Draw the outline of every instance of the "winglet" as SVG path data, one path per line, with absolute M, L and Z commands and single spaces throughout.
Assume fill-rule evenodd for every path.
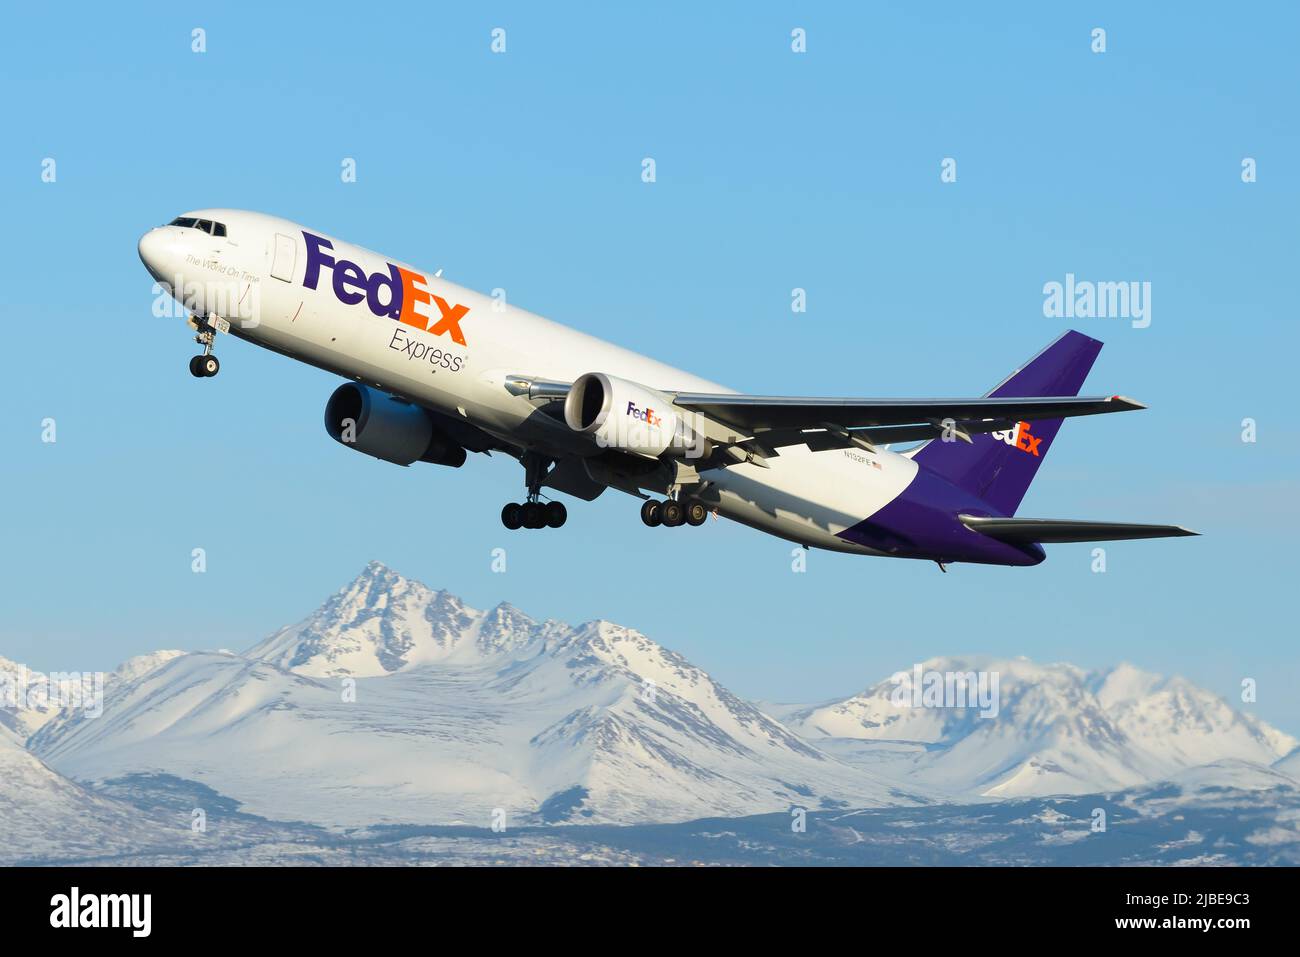
M 1131 398 L 1120 395 L 1113 395 L 1110 400 L 1126 407 L 1125 410 L 1146 410 L 1148 406 Z

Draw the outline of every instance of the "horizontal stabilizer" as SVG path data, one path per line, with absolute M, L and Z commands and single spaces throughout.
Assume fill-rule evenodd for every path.
M 959 518 L 968 528 L 997 540 L 1013 544 L 1041 544 L 1104 541 L 1191 536 L 1200 534 L 1180 526 L 1168 525 L 1018 518 L 998 518 L 964 515 Z

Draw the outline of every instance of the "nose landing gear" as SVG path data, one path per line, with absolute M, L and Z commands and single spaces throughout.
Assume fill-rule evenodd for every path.
M 220 331 L 228 331 L 230 325 L 218 316 L 202 318 L 196 316 L 193 320 L 194 325 L 198 332 L 194 340 L 204 347 L 203 354 L 192 357 L 189 363 L 190 373 L 197 378 L 212 377 L 219 373 L 220 363 L 213 351 L 216 334 Z
M 220 364 L 216 356 L 212 354 L 191 357 L 189 365 L 190 373 L 194 376 L 199 378 L 215 376 L 219 372 Z

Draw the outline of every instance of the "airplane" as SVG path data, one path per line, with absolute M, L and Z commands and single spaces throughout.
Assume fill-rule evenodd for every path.
M 937 562 L 1032 566 L 1045 560 L 1044 544 L 1196 535 L 1182 526 L 1025 518 L 1016 511 L 1065 418 L 1145 409 L 1124 395 L 1078 395 L 1103 344 L 1076 331 L 1067 331 L 981 398 L 831 398 L 742 394 L 448 281 L 437 271 L 418 269 L 289 221 L 257 212 L 213 208 L 190 211 L 140 237 L 138 255 L 156 283 L 155 294 L 187 318 L 203 351 L 189 362 L 194 377 L 214 377 L 221 368 L 214 349 L 218 334 L 228 334 L 344 377 L 324 406 L 328 436 L 360 452 L 405 467 L 418 462 L 460 468 L 471 452 L 508 454 L 524 466 L 525 501 L 504 505 L 500 520 L 509 529 L 564 526 L 568 508 L 551 491 L 589 502 L 611 487 L 642 500 L 640 518 L 647 527 L 699 527 L 713 513 L 812 549 Z

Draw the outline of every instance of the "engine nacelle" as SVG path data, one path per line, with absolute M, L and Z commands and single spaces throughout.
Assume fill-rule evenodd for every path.
M 564 413 L 566 424 L 575 431 L 592 435 L 598 445 L 651 458 L 669 457 L 702 458 L 710 453 L 709 443 L 685 422 L 668 396 L 637 383 L 600 373 L 589 373 L 581 376 L 573 383 L 565 400 Z
M 395 464 L 408 466 L 417 460 L 459 468 L 466 461 L 466 451 L 444 435 L 424 409 L 395 399 L 386 394 L 356 383 L 345 383 L 332 394 L 325 408 L 325 427 L 332 438 L 348 447 Z

